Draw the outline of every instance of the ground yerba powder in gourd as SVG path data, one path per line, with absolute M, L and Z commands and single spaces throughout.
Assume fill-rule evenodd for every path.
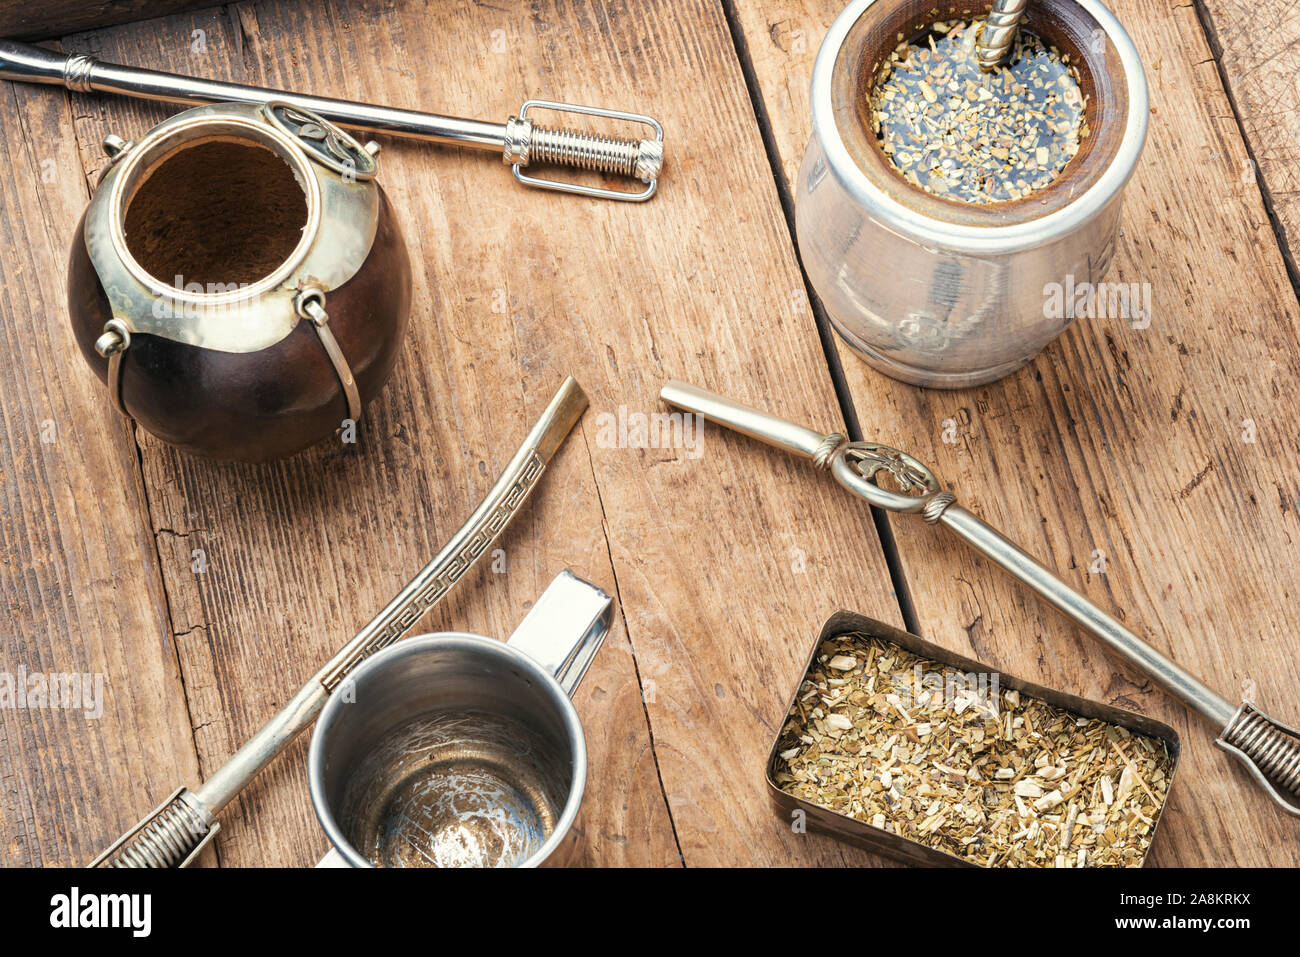
M 981 20 L 935 23 L 917 40 L 900 43 L 881 67 L 871 87 L 869 106 L 873 129 L 886 156 L 908 181 L 937 196 L 979 204 L 1020 199 L 1049 185 L 1077 153 L 1089 131 L 1084 117 L 1085 99 L 1070 57 L 1021 28 L 1005 65 L 989 72 L 980 69 L 974 49 Z

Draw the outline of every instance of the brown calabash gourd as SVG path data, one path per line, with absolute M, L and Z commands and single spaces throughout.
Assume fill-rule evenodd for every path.
M 329 122 L 285 101 L 265 105 L 219 104 L 183 111 L 129 144 L 111 136 L 105 144 L 112 158 L 72 243 L 68 285 L 70 320 L 83 356 L 108 387 L 112 401 L 153 435 L 187 452 L 226 460 L 265 461 L 294 454 L 340 430 L 354 429 L 364 407 L 386 384 L 400 351 L 410 308 L 411 274 L 406 246 L 391 203 L 375 179 L 377 146 L 364 147 Z

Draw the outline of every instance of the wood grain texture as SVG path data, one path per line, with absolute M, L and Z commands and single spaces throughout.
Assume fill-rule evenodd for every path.
M 1153 119 L 1145 154 L 1126 195 L 1123 234 L 1110 279 L 1153 284 L 1153 323 L 1145 331 L 1115 320 L 1081 321 L 1021 372 L 989 387 L 951 392 L 916 389 L 877 374 L 841 345 L 850 391 L 866 437 L 909 450 L 931 465 L 969 507 L 999 527 L 1143 637 L 1232 699 L 1246 692 L 1284 721 L 1299 719 L 1295 664 L 1300 648 L 1293 608 L 1300 582 L 1294 542 L 1300 533 L 1297 305 L 1255 181 L 1241 175 L 1248 158 L 1194 9 L 1136 0 L 1119 0 L 1111 6 L 1132 34 L 1148 67 Z M 893 523 L 922 631 L 928 638 L 1032 680 L 1152 714 L 1180 730 L 1185 754 L 1151 863 L 1168 865 L 1294 864 L 1294 825 L 1232 760 L 1211 745 L 1215 733 L 1092 640 L 1064 624 L 1025 590 L 936 529 L 901 518 Z M 788 0 L 734 5 L 786 175 L 792 183 L 809 130 L 807 90 L 818 43 L 842 5 L 836 0 Z M 956 423 L 958 442 L 943 442 L 944 420 Z M 1099 551 L 1107 558 L 1103 575 L 1091 571 Z
M 74 32 L 109 26 L 209 6 L 204 0 L 82 0 L 42 0 L 38 3 L 21 0 L 0 0 L 0 36 L 8 38 L 39 39 L 63 36 Z
M 521 189 L 491 156 L 411 144 L 387 143 L 380 177 L 402 217 L 416 275 L 411 332 L 392 384 L 368 412 L 359 451 L 324 447 L 272 467 L 227 466 L 180 456 L 141 432 L 136 435 L 202 773 L 210 773 L 427 559 L 470 510 L 566 372 L 588 390 L 593 406 L 548 473 L 535 500 L 504 539 L 506 572 L 477 569 L 421 627 L 505 635 L 557 570 L 568 565 L 620 598 L 620 621 L 577 696 L 592 762 L 581 826 L 590 864 L 828 864 L 871 860 L 825 839 L 798 835 L 771 813 L 763 784 L 763 762 L 808 649 L 826 615 L 848 606 L 897 624 L 898 610 L 869 513 L 825 483 L 811 485 L 802 465 L 728 435 L 706 430 L 700 449 L 626 447 L 604 417 L 662 411 L 656 393 L 667 377 L 682 377 L 831 426 L 837 405 L 723 12 L 713 2 L 666 5 L 258 2 L 69 38 L 64 47 L 131 64 L 503 120 L 529 95 L 643 110 L 668 121 L 669 165 L 654 203 L 627 207 Z M 308 806 L 304 739 L 271 766 L 225 814 L 216 854 L 223 865 L 312 863 L 326 845 Z M 168 112 L 157 105 L 75 96 L 76 133 L 88 177 L 104 165 L 96 146 L 108 131 L 136 136 Z M 125 821 L 103 816 L 84 822 L 85 841 L 109 840 Z M 194 28 L 207 36 L 202 57 L 188 43 Z
M 1196 6 L 1209 33 L 1212 48 L 1250 155 L 1239 172 L 1245 182 L 1256 178 L 1275 223 L 1295 284 L 1300 274 L 1295 257 L 1300 244 L 1300 85 L 1296 79 L 1300 26 L 1293 6 L 1283 3 L 1254 4 L 1235 0 L 1199 0 Z
M 826 430 L 843 427 L 723 9 L 740 23 L 785 174 L 792 181 L 807 134 L 806 88 L 813 55 L 839 0 L 730 4 L 334 2 L 279 2 L 220 7 L 65 39 L 64 48 L 144 66 L 502 120 L 530 94 L 646 111 L 668 124 L 668 162 L 659 197 L 644 207 L 615 206 L 521 190 L 487 155 L 388 143 L 380 176 L 401 214 L 416 271 L 416 312 L 395 380 L 368 413 L 359 450 L 325 446 L 274 467 L 224 466 L 177 455 L 115 418 L 61 325 L 63 250 L 100 167 L 103 134 L 138 135 L 170 111 L 154 105 L 2 86 L 10 177 L 0 186 L 4 494 L 0 583 L 17 624 L 0 638 L 0 669 L 103 670 L 110 676 L 105 718 L 95 723 L 65 712 L 0 712 L 0 853 L 7 863 L 82 863 L 178 784 L 209 774 L 427 559 L 471 509 L 566 372 L 578 376 L 594 403 L 503 542 L 505 570 L 477 569 L 421 627 L 506 635 L 559 568 L 569 566 L 620 597 L 620 620 L 578 695 L 592 764 L 580 827 L 588 864 L 882 864 L 827 839 L 795 834 L 768 809 L 761 764 L 820 621 L 841 606 L 900 623 L 869 513 L 803 464 L 718 430 L 705 430 L 702 448 L 630 448 L 609 442 L 608 417 L 659 410 L 658 386 L 679 376 Z M 966 502 L 1226 695 L 1248 690 L 1281 718 L 1294 720 L 1296 639 L 1286 621 L 1300 571 L 1290 554 L 1298 523 L 1294 302 L 1241 138 L 1194 10 L 1135 0 L 1115 4 L 1148 62 L 1154 112 L 1148 151 L 1127 196 L 1124 237 L 1111 278 L 1153 283 L 1155 321 L 1146 331 L 1108 322 L 1080 323 L 1020 374 L 987 388 L 939 394 L 897 384 L 843 355 L 856 413 L 870 437 L 908 448 L 937 469 Z M 1153 863 L 1293 864 L 1291 825 L 1212 744 L 1209 729 L 935 529 L 898 523 L 903 564 L 926 636 L 1033 680 L 1152 713 L 1180 729 L 1186 754 Z M 225 865 L 310 864 L 325 848 L 307 800 L 304 738 L 229 808 L 213 859 Z M 39 443 L 47 419 L 60 429 L 53 451 Z M 1104 575 L 1086 572 L 1098 548 L 1109 558 Z M 46 157 L 68 176 L 40 183 Z M 959 443 L 941 441 L 946 419 L 958 424 Z
M 32 675 L 92 675 L 88 696 L 22 708 L 9 687 L 0 714 L 0 865 L 87 864 L 101 849 L 101 830 L 132 823 L 181 781 L 196 774 L 195 748 L 150 524 L 131 433 L 77 355 L 66 313 L 62 279 L 75 226 L 88 198 L 67 97 L 7 84 L 0 88 L 0 151 L 6 172 L 0 181 L 0 455 L 0 674 L 28 691 Z
M 449 351 L 444 311 L 454 302 L 428 290 L 430 250 L 410 211 L 411 196 L 429 188 L 427 175 L 438 154 L 416 153 L 408 174 L 399 159 L 387 163 L 383 182 L 398 205 L 418 275 L 411 342 L 384 400 L 369 409 L 359 451 L 326 446 L 273 467 L 218 465 L 180 455 L 141 432 L 142 460 L 183 667 L 203 774 L 212 772 L 334 651 L 424 564 L 471 511 L 568 370 L 559 362 L 526 377 L 491 334 L 484 355 L 506 362 L 462 380 L 460 358 Z M 334 57 L 333 36 L 375 28 L 373 14 L 354 24 L 348 11 L 290 5 L 171 18 L 81 38 L 69 47 L 100 50 L 110 59 L 219 77 L 384 99 L 405 78 L 353 47 L 346 70 Z M 503 575 L 479 567 L 418 629 L 506 635 L 555 573 L 567 565 L 613 591 L 589 468 L 583 468 L 581 439 L 576 436 L 549 471 L 534 502 L 499 543 L 505 552 Z M 577 697 L 580 709 L 593 696 L 604 700 L 609 719 L 590 740 L 591 772 L 627 782 L 627 793 L 593 792 L 577 825 L 586 831 L 588 860 L 608 863 L 669 864 L 679 859 L 648 746 L 648 732 L 626 636 L 615 632 Z M 310 864 L 326 849 L 308 802 L 304 736 L 227 810 L 216 853 L 225 865 Z M 90 148 L 112 128 L 136 135 L 168 113 L 163 106 L 79 98 L 79 135 L 90 169 L 103 164 Z M 321 37 L 319 48 L 300 50 L 311 62 L 272 67 L 284 45 L 260 41 L 263 29 L 271 34 Z M 201 55 L 186 40 L 199 28 L 208 39 Z M 376 88 L 343 87 L 345 71 Z M 470 316 L 461 338 L 470 341 L 481 316 Z M 201 552 L 207 570 L 195 575 L 196 552 Z M 541 534 L 566 517 L 561 532 Z

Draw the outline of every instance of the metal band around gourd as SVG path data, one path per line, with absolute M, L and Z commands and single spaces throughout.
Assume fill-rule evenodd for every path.
M 381 203 L 378 184 L 359 175 L 350 182 L 308 152 L 306 142 L 268 121 L 258 106 L 234 103 L 194 108 L 161 123 L 119 154 L 91 199 L 85 219 L 84 239 L 90 259 L 114 316 L 126 318 L 134 335 L 145 334 L 195 347 L 236 354 L 261 352 L 290 336 L 301 317 L 292 302 L 304 281 L 335 290 L 359 273 L 371 254 L 378 231 Z M 172 150 L 214 136 L 251 140 L 271 150 L 290 167 L 304 194 L 308 216 L 300 242 L 278 267 L 254 282 L 216 291 L 194 291 L 151 275 L 134 257 L 125 239 L 125 211 L 139 179 Z
M 355 423 L 360 420 L 362 413 L 362 403 L 353 372 L 328 324 L 329 317 L 324 307 L 325 292 L 318 287 L 310 286 L 300 291 L 294 302 L 298 314 L 311 322 L 338 376 L 346 398 L 349 418 Z

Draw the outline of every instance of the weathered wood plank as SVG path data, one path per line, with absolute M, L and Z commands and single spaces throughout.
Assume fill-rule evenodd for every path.
M 1049 563 L 1104 608 L 1118 609 L 1130 627 L 1231 698 L 1248 691 L 1285 721 L 1298 719 L 1294 667 L 1300 640 L 1290 623 L 1293 594 L 1300 593 L 1300 564 L 1294 560 L 1299 475 L 1296 303 L 1255 184 L 1242 174 L 1248 159 L 1194 9 L 1137 0 L 1120 0 L 1113 7 L 1133 35 L 1148 66 L 1153 110 L 1150 140 L 1126 198 L 1123 237 L 1110 279 L 1152 283 L 1154 318 L 1147 330 L 1116 320 L 1082 321 L 1022 372 L 990 387 L 956 392 L 918 390 L 880 376 L 841 347 L 850 389 L 866 436 L 907 449 L 932 466 L 969 506 Z M 921 522 L 895 521 L 904 566 L 923 631 L 931 638 L 1024 677 L 1154 714 L 1180 730 L 1186 755 L 1152 860 L 1161 864 L 1293 864 L 1293 826 L 1232 761 L 1212 746 L 1213 733 L 1142 677 L 1059 620 L 1022 588 Z M 818 43 L 842 5 L 836 0 L 735 4 L 787 177 L 793 180 L 809 130 L 807 89 Z M 957 442 L 943 441 L 946 419 L 957 425 Z
M 1300 242 L 1300 116 L 1300 88 L 1296 81 L 1300 28 L 1293 6 L 1284 3 L 1256 4 L 1232 0 L 1202 0 L 1195 5 L 1201 12 L 1236 116 L 1244 134 L 1249 153 L 1238 174 L 1246 183 L 1256 179 L 1280 234 L 1281 246 L 1290 266 L 1293 284 L 1300 275 L 1295 256 Z
M 194 777 L 195 753 L 136 452 L 129 431 L 79 357 L 68 325 L 62 279 L 69 246 L 88 195 L 73 136 L 73 120 L 66 94 L 0 83 L 0 150 L 7 175 L 0 177 L 0 470 L 0 597 L 5 607 L 0 639 L 0 746 L 0 863 L 12 867 L 86 863 L 102 849 L 98 838 L 129 826 L 178 780 Z M 20 691 L 36 691 L 32 676 L 67 675 L 95 675 L 69 700 L 59 694 L 37 706 Z
M 163 564 L 204 774 L 211 772 L 337 647 L 400 587 L 469 513 L 563 376 L 554 368 L 540 369 L 534 381 L 503 390 L 505 371 L 465 386 L 460 408 L 424 397 L 454 393 L 452 359 L 443 353 L 428 294 L 416 293 L 425 336 L 415 335 L 387 399 L 399 405 L 371 409 L 360 455 L 324 447 L 277 467 L 243 468 L 187 459 L 140 432 Z M 578 826 L 586 828 L 590 861 L 666 865 L 678 857 L 647 745 L 647 730 L 625 634 L 614 634 L 578 698 L 605 698 L 609 720 L 590 736 L 592 768 L 628 782 L 633 800 L 607 792 L 588 800 Z M 566 513 L 575 480 L 591 483 L 580 440 L 551 468 L 531 512 L 503 540 L 506 573 L 497 576 L 481 568 L 422 626 L 429 631 L 457 629 L 504 636 L 558 570 L 568 565 L 610 588 L 608 559 L 598 527 L 575 519 L 571 535 L 554 534 L 539 543 L 538 524 Z M 79 38 L 83 48 L 100 48 L 123 61 L 267 83 L 254 56 L 273 61 L 285 54 L 279 42 L 261 47 L 259 12 L 271 18 L 270 34 L 329 36 L 328 11 L 291 4 L 283 11 L 212 11 Z M 311 863 L 325 848 L 307 799 L 304 738 L 262 776 L 227 814 L 218 850 L 223 864 Z M 110 119 L 139 133 L 167 112 L 154 105 L 86 100 L 91 115 L 80 122 L 80 139 L 90 158 Z M 383 180 L 400 206 L 422 185 L 392 168 Z M 329 88 L 311 65 L 291 81 L 299 87 Z M 426 260 L 418 231 L 403 214 L 414 263 Z M 392 74 L 374 62 L 380 99 Z M 194 30 L 205 31 L 202 52 L 188 41 Z M 320 56 L 334 45 L 322 39 Z
M 602 204 L 519 189 L 491 156 L 389 143 L 380 177 L 401 213 L 417 277 L 412 328 L 393 383 L 369 412 L 360 455 L 324 448 L 265 469 L 217 465 L 179 456 L 141 434 L 142 456 L 167 584 L 203 771 L 211 771 L 336 647 L 399 587 L 464 517 L 565 372 L 578 376 L 594 403 L 528 512 L 506 537 L 506 573 L 477 570 L 423 626 L 505 634 L 553 574 L 567 564 L 620 596 L 623 618 L 577 698 L 589 735 L 591 774 L 582 822 L 591 864 L 843 863 L 870 859 L 823 840 L 795 835 L 769 811 L 761 766 L 801 664 L 824 616 L 847 605 L 895 622 L 897 611 L 870 515 L 826 486 L 791 495 L 806 479 L 799 465 L 721 433 L 706 432 L 702 448 L 624 448 L 601 415 L 658 411 L 657 388 L 669 376 L 687 377 L 822 423 L 836 419 L 835 400 L 721 8 L 701 0 L 677 5 L 533 5 L 278 3 L 240 5 L 233 20 L 212 10 L 79 37 L 68 45 L 125 62 L 475 116 L 506 118 L 528 94 L 645 110 L 668 121 L 669 164 L 658 199 L 644 206 Z M 309 863 L 325 846 L 309 810 L 301 742 L 228 811 L 219 851 L 222 864 Z M 92 146 L 111 130 L 136 135 L 164 113 L 156 106 L 77 97 L 78 131 L 88 170 L 99 165 Z M 206 30 L 206 56 L 197 59 L 187 40 L 195 28 Z M 192 573 L 193 550 L 203 549 L 208 571 Z
M 0 36 L 11 38 L 48 38 L 150 18 L 208 6 L 207 0 L 93 0 L 43 0 L 39 4 L 19 0 L 0 0 Z

